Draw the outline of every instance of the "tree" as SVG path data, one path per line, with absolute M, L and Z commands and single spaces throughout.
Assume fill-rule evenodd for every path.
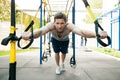
M 0 20 L 3 21 L 10 21 L 10 3 L 6 0 L 0 0 Z
M 11 5 L 10 5 L 10 2 L 8 0 L 0 0 L 0 21 L 7 21 L 10 22 L 11 19 L 10 18 L 11 18 L 11 15 L 10 14 L 11 14 L 11 11 L 10 10 L 11 10 Z M 21 24 L 21 23 L 27 27 L 30 23 L 33 17 L 34 17 L 23 12 L 23 13 L 20 10 L 17 10 L 15 11 L 16 24 Z M 36 18 L 35 22 L 36 21 L 34 25 L 35 25 L 35 28 L 39 28 L 39 23 L 40 23 L 39 18 Z M 15 5 L 15 7 L 18 5 Z M 23 17 L 21 18 L 21 16 Z M 22 14 L 24 14 L 22 15 Z M 21 20 L 22 19 L 22 20 Z M 22 22 L 21 22 L 22 21 Z

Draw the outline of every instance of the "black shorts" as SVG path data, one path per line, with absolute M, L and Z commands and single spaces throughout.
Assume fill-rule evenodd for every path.
M 51 40 L 54 52 L 57 53 L 62 52 L 64 54 L 68 53 L 68 50 L 69 40 L 65 41 L 59 41 L 52 37 Z

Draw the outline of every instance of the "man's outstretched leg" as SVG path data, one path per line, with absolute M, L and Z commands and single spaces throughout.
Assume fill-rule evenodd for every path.
M 62 62 L 61 67 L 61 71 L 65 71 L 66 70 L 65 67 L 65 61 L 66 55 L 68 52 L 68 50 L 69 40 L 67 41 L 62 42 L 61 49 L 61 54 L 62 52 L 61 57 Z
M 60 67 L 60 63 L 59 65 L 60 61 L 60 57 L 59 53 L 55 53 L 55 59 L 57 67 L 56 70 L 56 74 L 60 74 L 61 72 Z
M 64 63 L 66 56 L 67 55 L 62 53 L 61 56 L 62 63 L 61 66 L 61 71 L 65 71 L 66 70 L 65 67 Z
M 66 56 L 67 55 L 62 53 L 61 56 L 62 63 L 64 63 Z
M 60 57 L 59 53 L 55 53 L 55 59 L 57 67 L 59 66 L 60 58 Z

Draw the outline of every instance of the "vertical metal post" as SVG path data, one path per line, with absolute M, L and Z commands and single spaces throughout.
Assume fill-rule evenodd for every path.
M 73 45 L 72 43 L 73 51 L 73 56 L 75 59 L 75 35 L 76 34 L 72 33 L 72 39 Z M 72 21 L 74 25 L 75 23 L 75 0 L 74 0 L 73 4 L 72 15 Z
M 113 25 L 112 27 L 113 24 L 111 20 L 110 26 L 111 25 L 110 29 L 111 33 L 110 31 L 111 35 L 111 46 L 110 46 L 112 49 L 112 29 Z M 112 20 L 112 11 L 110 16 L 111 18 Z
M 16 80 L 16 44 L 14 40 L 11 40 L 10 43 L 10 61 L 9 74 L 9 80 Z M 16 34 L 15 30 L 14 32 L 15 26 L 15 0 L 11 0 L 11 21 L 10 34 L 11 36 L 15 36 Z
M 119 52 L 120 50 L 120 20 L 118 20 L 118 34 L 119 32 L 118 37 L 118 42 L 119 40 L 118 45 L 119 43 L 118 48 Z M 119 11 L 118 19 L 120 19 L 120 9 L 118 9 Z
M 42 36 L 40 36 L 40 64 L 42 64 Z M 42 26 L 42 0 L 40 0 L 41 5 L 40 12 L 40 29 Z

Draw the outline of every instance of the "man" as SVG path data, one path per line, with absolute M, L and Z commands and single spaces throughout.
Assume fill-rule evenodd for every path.
M 66 15 L 60 12 L 56 13 L 58 14 L 55 14 L 54 18 L 54 22 L 51 22 L 49 23 L 45 26 L 39 29 L 33 33 L 34 38 L 37 38 L 41 36 L 42 35 L 46 34 L 47 32 L 51 32 L 52 36 L 51 41 L 52 41 L 53 49 L 55 53 L 55 59 L 57 67 L 56 70 L 56 74 L 60 74 L 62 72 L 60 71 L 65 71 L 64 63 L 66 55 L 66 54 L 68 51 L 69 39 L 68 34 L 69 36 L 70 32 L 72 32 L 76 34 L 80 35 L 84 37 L 91 38 L 95 38 L 96 36 L 97 35 L 93 32 L 87 30 L 83 30 L 78 27 L 77 28 L 74 24 L 70 23 L 67 22 L 67 18 Z M 31 35 L 30 33 L 26 32 L 25 31 L 22 35 L 22 38 L 25 40 L 29 40 L 29 39 Z M 103 31 L 99 32 L 99 34 L 101 39 L 106 38 L 107 34 L 105 31 Z M 61 57 L 61 61 L 62 63 L 60 66 L 60 59 Z M 62 53 L 61 56 L 60 58 L 60 51 Z

